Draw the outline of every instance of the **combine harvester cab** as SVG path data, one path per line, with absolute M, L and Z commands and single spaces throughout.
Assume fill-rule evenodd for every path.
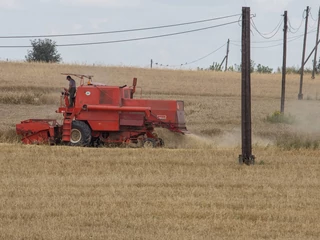
M 157 127 L 161 127 L 177 133 L 184 134 L 188 132 L 186 126 L 183 101 L 169 100 L 137 99 L 133 98 L 136 89 L 137 79 L 134 78 L 132 87 L 122 86 L 109 86 L 91 82 L 92 76 L 69 74 L 81 78 L 81 84 L 77 89 L 74 107 L 69 108 L 68 92 L 62 92 L 60 108 L 55 112 L 63 114 L 63 121 L 60 125 L 56 120 L 48 119 L 31 119 L 23 121 L 16 125 L 17 134 L 22 135 L 22 142 L 26 144 L 39 143 L 56 144 L 61 143 L 77 146 L 122 145 L 133 147 L 160 147 L 164 145 L 163 140 L 153 131 Z M 83 77 L 89 78 L 88 84 L 84 85 Z

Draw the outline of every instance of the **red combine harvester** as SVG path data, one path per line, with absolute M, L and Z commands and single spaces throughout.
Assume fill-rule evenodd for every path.
M 133 147 L 160 147 L 164 145 L 163 140 L 154 132 L 154 128 L 159 127 L 166 128 L 173 132 L 181 133 L 182 134 L 187 133 L 184 111 L 184 101 L 166 100 L 134 99 L 133 97 L 136 90 L 137 78 L 133 78 L 133 86 L 129 87 L 125 86 L 109 86 L 92 82 L 92 76 L 75 74 L 63 74 L 66 75 L 75 76 L 81 79 L 80 85 L 77 89 L 74 107 L 69 108 L 68 91 L 65 89 L 61 96 L 60 106 L 56 112 L 63 114 L 63 121 L 61 125 L 56 119 L 31 119 L 23 121 L 16 125 L 16 133 L 22 136 L 22 142 L 26 144 L 64 144 L 76 146 L 123 145 Z M 84 84 L 84 78 L 88 79 L 87 84 Z

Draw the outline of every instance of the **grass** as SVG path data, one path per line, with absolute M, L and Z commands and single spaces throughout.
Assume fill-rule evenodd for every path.
M 0 62 L 0 182 L 0 239 L 243 239 L 319 239 L 320 231 L 317 225 L 320 211 L 319 190 L 319 147 L 320 131 L 317 93 L 320 83 L 305 76 L 303 93 L 309 101 L 298 101 L 299 77 L 293 74 L 287 76 L 285 114 L 292 116 L 295 121 L 290 124 L 268 122 L 265 117 L 280 106 L 280 74 L 252 74 L 252 113 L 253 153 L 256 157 L 256 165 L 250 167 L 238 165 L 238 156 L 241 152 L 240 109 L 240 74 L 219 72 L 166 70 L 133 68 L 32 63 L 20 63 Z M 19 144 L 15 132 L 15 124 L 30 118 L 62 118 L 56 112 L 61 89 L 68 84 L 60 72 L 70 72 L 95 75 L 94 81 L 115 85 L 131 85 L 133 77 L 138 77 L 138 84 L 145 98 L 184 100 L 187 125 L 192 134 L 184 136 L 171 133 L 163 129 L 158 129 L 159 136 L 165 140 L 165 149 L 79 148 L 59 146 L 27 146 Z M 139 89 L 135 97 L 140 97 Z

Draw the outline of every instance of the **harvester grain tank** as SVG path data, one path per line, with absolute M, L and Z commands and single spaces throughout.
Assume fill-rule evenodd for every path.
M 164 145 L 163 140 L 154 132 L 155 128 L 160 127 L 165 128 L 173 132 L 184 134 L 188 132 L 186 126 L 183 101 L 169 100 L 138 99 L 133 97 L 136 91 L 137 79 L 134 77 L 132 86 L 109 86 L 92 82 L 92 76 L 88 75 L 70 74 L 64 74 L 81 78 L 80 85 L 77 89 L 74 107 L 69 107 L 68 91 L 66 89 L 61 94 L 60 106 L 56 112 L 63 114 L 63 118 L 62 123 L 55 119 L 31 119 L 25 120 L 16 125 L 16 133 L 22 136 L 22 142 L 26 144 L 66 144 L 74 146 L 124 145 L 134 147 L 160 147 Z

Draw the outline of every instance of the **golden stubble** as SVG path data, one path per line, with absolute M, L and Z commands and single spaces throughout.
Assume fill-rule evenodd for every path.
M 2 144 L 0 161 L 1 165 L 0 208 L 0 236 L 4 239 L 62 239 L 126 239 L 130 238 L 173 239 L 259 239 L 263 238 L 298 239 L 316 239 L 320 237 L 318 222 L 320 206 L 319 199 L 319 176 L 320 168 L 318 160 L 320 156 L 319 151 L 282 151 L 275 148 L 256 148 L 257 164 L 251 167 L 239 166 L 236 161 L 240 148 L 200 149 L 104 149 L 37 146 L 29 146 Z
M 240 97 L 241 75 L 237 73 L 168 70 L 115 67 L 30 63 L 20 63 L 0 62 L 0 94 L 1 122 L 0 131 L 2 135 L 0 147 L 0 239 L 7 239 L 275 239 L 319 239 L 318 216 L 320 212 L 319 191 L 320 154 L 318 150 L 304 149 L 286 151 L 273 146 L 276 136 L 288 136 L 292 134 L 316 136 L 319 130 L 317 121 L 319 80 L 311 80 L 307 74 L 304 84 L 305 101 L 297 101 L 299 75 L 287 75 L 286 112 L 298 118 L 294 125 L 272 124 L 265 121 L 266 116 L 280 109 L 281 74 L 264 75 L 252 74 L 252 96 L 253 152 L 256 156 L 256 166 L 238 166 L 237 159 L 241 152 L 240 143 Z M 174 134 L 164 129 L 156 129 L 165 142 L 165 149 L 79 148 L 59 146 L 25 146 L 18 143 L 11 143 L 6 133 L 14 134 L 15 123 L 30 118 L 62 118 L 55 113 L 61 89 L 68 84 L 60 72 L 94 74 L 94 81 L 115 85 L 131 85 L 133 77 L 138 77 L 138 84 L 144 97 L 156 99 L 171 99 L 184 100 L 188 129 L 193 133 L 185 136 Z M 139 88 L 135 97 L 141 97 Z

